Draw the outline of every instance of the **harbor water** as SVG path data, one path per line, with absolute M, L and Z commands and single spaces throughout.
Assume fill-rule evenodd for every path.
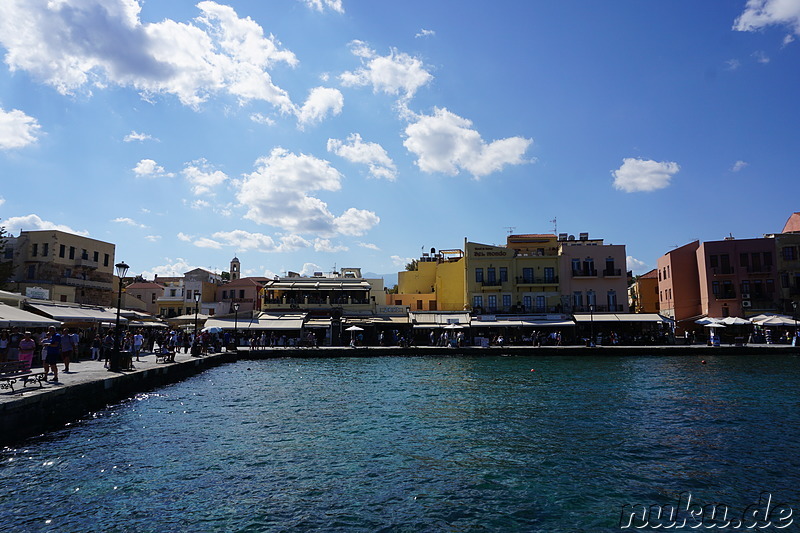
M 0 521 L 5 531 L 134 531 L 138 532 L 267 531 L 523 531 L 576 532 L 620 531 L 626 506 L 673 505 L 689 495 L 700 504 L 723 503 L 736 514 L 767 496 L 794 509 L 794 521 L 781 531 L 797 531 L 800 518 L 800 357 L 783 355 L 709 357 L 655 357 L 644 354 L 638 357 L 592 357 L 468 356 L 276 359 L 230 363 L 95 413 L 81 421 L 0 452 Z

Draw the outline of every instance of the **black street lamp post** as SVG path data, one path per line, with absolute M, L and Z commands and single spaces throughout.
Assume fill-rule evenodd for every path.
M 195 355 L 196 347 L 198 343 L 197 335 L 198 325 L 198 319 L 199 303 L 201 299 L 201 291 L 196 291 L 194 295 L 195 305 L 195 313 L 194 330 L 192 351 L 192 355 Z
M 594 305 L 589 305 L 590 317 L 590 336 L 591 334 L 589 345 L 590 347 L 595 346 L 595 342 L 593 324 L 593 317 Z
M 233 303 L 233 307 L 235 314 L 235 323 L 233 339 L 234 343 L 234 349 L 238 349 L 238 312 L 240 304 L 237 302 Z
M 123 280 L 130 266 L 123 262 L 121 262 L 115 265 L 115 266 L 119 280 L 118 299 L 117 304 L 117 311 L 115 327 L 114 342 L 114 348 L 109 361 L 109 371 L 117 372 L 121 370 L 120 339 L 121 334 L 120 327 L 121 304 L 121 300 L 123 285 Z

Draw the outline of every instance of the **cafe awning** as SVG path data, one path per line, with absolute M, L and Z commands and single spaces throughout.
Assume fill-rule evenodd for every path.
M 0 303 L 0 327 L 39 327 L 60 326 L 60 321 L 44 317 L 15 307 Z
M 37 303 L 32 303 L 29 301 L 27 305 L 32 308 L 55 320 L 67 323 L 115 323 L 116 319 L 116 314 L 115 310 L 97 307 L 68 306 L 64 305 Z M 120 316 L 120 323 L 127 323 L 127 319 Z
M 656 313 L 587 313 L 573 314 L 576 323 L 588 323 L 590 322 L 601 323 L 672 323 L 672 320 Z
M 470 324 L 470 314 L 467 312 L 460 312 L 450 313 L 444 312 L 440 313 L 434 312 L 409 312 L 409 322 L 412 323 L 414 328 L 441 328 L 451 324 L 458 324 L 467 328 Z
M 301 330 L 306 314 L 304 313 L 276 314 L 258 313 L 255 317 L 237 318 L 239 319 L 229 317 L 221 318 L 209 318 L 205 323 L 205 328 L 211 328 L 215 327 L 233 330 L 235 326 L 239 330 Z

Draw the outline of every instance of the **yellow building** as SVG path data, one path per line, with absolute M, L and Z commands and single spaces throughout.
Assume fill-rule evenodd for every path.
M 653 269 L 637 278 L 635 282 L 631 285 L 629 291 L 630 299 L 629 303 L 631 312 L 638 313 L 658 313 L 660 309 L 657 269 Z
M 387 294 L 387 304 L 395 306 L 406 306 L 413 311 L 463 311 L 467 303 L 465 295 L 465 272 L 463 252 L 459 250 L 441 250 L 437 253 L 424 254 L 416 264 L 418 270 L 398 272 L 398 294 Z
M 36 230 L 32 231 L 21 231 L 19 237 L 9 237 L 6 241 L 6 250 L 13 254 L 13 273 L 8 285 L 14 290 L 31 297 L 64 302 L 109 306 L 114 305 L 117 285 L 114 281 L 115 245 L 94 239 L 57 230 Z
M 528 234 L 524 235 L 509 235 L 505 247 L 469 242 L 465 242 L 466 262 L 467 293 L 473 313 L 559 313 L 560 300 L 558 270 L 558 251 L 557 236 L 550 234 Z

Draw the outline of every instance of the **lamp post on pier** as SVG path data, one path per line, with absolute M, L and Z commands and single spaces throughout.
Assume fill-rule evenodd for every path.
M 589 305 L 590 317 L 590 336 L 591 334 L 589 345 L 591 347 L 595 346 L 595 342 L 593 324 L 593 317 L 594 305 Z
M 195 351 L 197 351 L 195 347 L 198 343 L 197 339 L 198 319 L 199 303 L 202 296 L 199 290 L 194 293 L 195 308 L 194 332 L 192 346 L 192 355 L 196 355 Z
M 114 348 L 110 358 L 109 359 L 109 371 L 117 372 L 121 370 L 120 341 L 120 333 L 121 300 L 123 285 L 123 279 L 126 275 L 129 267 L 124 261 L 115 265 L 119 282 L 117 309 L 114 338 Z
M 234 348 L 238 350 L 238 312 L 240 304 L 237 302 L 233 303 L 233 307 L 235 314 L 235 323 L 233 339 L 234 341 Z

